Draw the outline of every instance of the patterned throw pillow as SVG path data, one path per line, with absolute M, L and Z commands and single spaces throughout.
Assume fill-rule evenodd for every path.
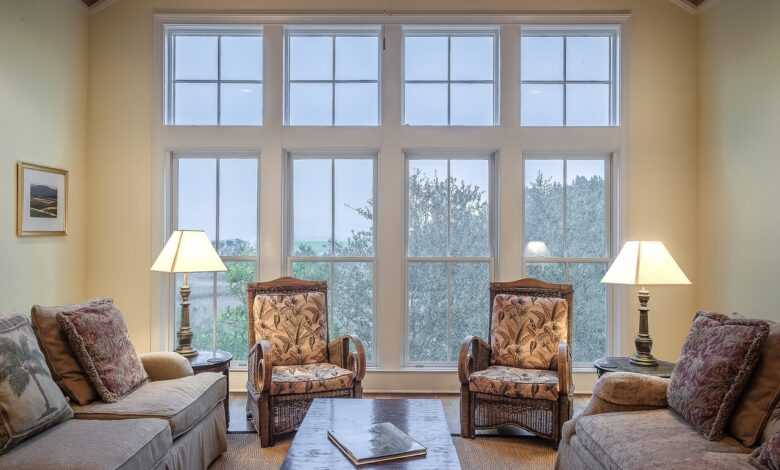
M 67 336 L 74 353 L 103 401 L 108 402 L 115 402 L 149 380 L 148 377 L 130 340 L 125 322 L 117 308 L 112 304 L 102 304 L 98 305 L 87 305 L 75 311 L 58 314 L 57 319 Z
M 272 345 L 273 365 L 295 365 L 327 362 L 327 326 L 325 296 L 320 292 L 309 292 L 300 294 L 256 295 L 254 302 L 254 325 L 256 338 L 270 341 Z
M 21 316 L 0 317 L 0 456 L 23 441 L 58 423 L 71 418 L 73 413 L 65 397 L 52 378 L 28 320 Z
M 780 470 L 780 431 L 771 436 L 764 444 L 755 449 L 750 458 L 750 463 L 755 467 L 762 470 Z
M 761 347 L 769 332 L 769 327 L 766 322 L 758 320 L 732 319 L 724 315 L 704 312 L 697 312 L 682 350 L 680 358 L 673 372 L 667 395 L 670 407 L 676 411 L 693 427 L 709 440 L 717 440 L 722 437 L 725 427 L 758 360 Z
M 505 294 L 497 294 L 493 303 L 491 323 L 491 364 L 530 369 L 539 369 L 556 370 L 558 349 L 560 341 L 567 340 L 567 317 L 568 305 L 566 300 L 560 298 L 520 296 Z

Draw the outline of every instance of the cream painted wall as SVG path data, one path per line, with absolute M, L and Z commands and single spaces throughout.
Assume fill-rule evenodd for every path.
M 85 294 L 86 272 L 86 118 L 87 82 L 87 10 L 79 0 L 3 0 L 0 7 L 0 313 L 29 312 L 32 303 L 54 304 L 80 301 Z M 25 161 L 70 170 L 68 209 L 68 236 L 62 237 L 18 238 L 16 234 L 16 161 Z
M 699 65 L 700 101 L 699 124 L 699 249 L 698 253 L 701 287 L 698 291 L 698 304 L 702 307 L 728 312 L 738 311 L 748 316 L 780 320 L 776 291 L 780 282 L 780 252 L 777 245 L 780 240 L 780 157 L 778 153 L 780 145 L 780 32 L 780 2 L 772 0 L 756 1 L 720 1 L 702 14 L 699 27 L 700 60 Z
M 92 182 L 89 193 L 87 294 L 91 296 L 113 296 L 127 316 L 132 339 L 140 351 L 152 347 L 152 319 L 156 317 L 152 275 L 148 270 L 158 247 L 151 237 L 154 208 L 151 196 L 163 183 L 153 179 L 153 116 L 158 115 L 153 97 L 153 14 L 158 11 L 283 11 L 344 10 L 357 6 L 362 10 L 452 10 L 473 8 L 473 2 L 459 1 L 313 1 L 183 0 L 122 0 L 90 17 L 88 174 Z M 487 0 L 479 4 L 481 10 L 550 11 L 606 11 L 631 10 L 628 74 L 628 106 L 623 111 L 630 128 L 624 183 L 627 188 L 625 238 L 662 239 L 694 283 L 699 282 L 696 273 L 696 71 L 696 18 L 664 0 L 562 0 L 553 5 L 543 0 Z M 663 359 L 675 359 L 695 307 L 695 287 L 654 289 L 651 329 L 656 341 L 656 354 Z M 414 389 L 415 374 L 370 373 L 366 388 Z M 620 343 L 623 351 L 631 351 L 637 323 L 633 290 L 627 290 L 632 308 L 621 313 Z M 281 238 L 279 234 L 263 241 L 263 261 L 281 266 Z M 280 203 L 263 201 L 263 218 L 276 216 L 281 222 Z M 440 390 L 454 390 L 456 383 L 453 373 L 447 373 Z M 577 378 L 579 390 L 588 390 L 593 380 L 592 374 Z M 501 262 L 520 264 L 520 259 Z

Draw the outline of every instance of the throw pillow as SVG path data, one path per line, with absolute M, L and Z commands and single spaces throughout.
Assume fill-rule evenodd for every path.
M 568 305 L 566 300 L 561 298 L 521 296 L 506 294 L 499 294 L 494 297 L 491 322 L 491 364 L 530 369 L 556 370 L 559 345 L 560 341 L 567 340 L 567 319 Z
M 65 397 L 52 378 L 28 320 L 21 316 L 2 316 L 0 320 L 0 456 L 23 441 L 60 422 L 71 418 L 73 413 Z
M 254 325 L 256 338 L 270 341 L 272 345 L 273 366 L 296 365 L 327 362 L 327 339 L 325 295 L 321 292 L 308 292 L 297 294 L 256 295 L 254 302 Z
M 775 406 L 780 398 L 780 323 L 770 322 L 770 332 L 761 349 L 759 361 L 747 386 L 743 395 L 740 399 L 729 423 L 728 429 L 730 434 L 741 441 L 747 447 L 752 447 L 759 442 L 762 432 Z
M 750 459 L 750 463 L 755 467 L 761 470 L 780 470 L 780 432 L 777 432 L 772 436 L 752 453 Z
M 720 439 L 737 402 L 758 360 L 762 344 L 770 331 L 767 322 L 756 320 L 731 319 L 724 315 L 702 312 L 697 312 L 667 390 L 667 396 L 670 407 L 676 411 L 693 427 L 709 440 Z
M 102 400 L 108 402 L 115 402 L 149 380 L 148 376 L 130 340 L 125 322 L 117 308 L 112 304 L 102 304 L 83 307 L 75 311 L 58 314 L 57 319 L 67 336 L 71 347 Z
M 97 394 L 89 379 L 79 364 L 71 349 L 67 338 L 57 320 L 57 313 L 72 312 L 85 306 L 111 303 L 112 299 L 95 299 L 84 304 L 57 306 L 50 307 L 37 305 L 32 306 L 31 315 L 32 325 L 43 353 L 52 375 L 55 381 L 69 398 L 80 405 L 85 405 L 98 398 Z

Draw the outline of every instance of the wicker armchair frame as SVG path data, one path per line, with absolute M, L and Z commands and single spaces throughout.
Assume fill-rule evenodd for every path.
M 273 362 L 271 343 L 256 337 L 254 327 L 255 320 L 254 303 L 255 296 L 274 294 L 291 295 L 309 292 L 322 292 L 325 297 L 325 321 L 326 335 L 328 330 L 327 293 L 327 283 L 323 281 L 307 281 L 284 276 L 273 281 L 249 283 L 247 287 L 247 309 L 249 349 L 247 392 L 247 416 L 255 429 L 260 435 L 261 447 L 273 446 L 277 436 L 295 431 L 301 423 L 313 399 L 318 398 L 360 398 L 362 394 L 362 381 L 365 375 L 365 353 L 363 343 L 355 336 L 341 336 L 328 343 L 328 362 L 353 372 L 353 385 L 349 388 L 304 394 L 272 395 L 271 390 Z M 354 345 L 355 351 L 350 353 L 350 342 Z
M 477 429 L 489 429 L 504 425 L 512 425 L 533 433 L 540 437 L 551 440 L 556 448 L 560 441 L 562 424 L 571 418 L 573 389 L 571 349 L 568 341 L 561 341 L 558 348 L 557 368 L 559 383 L 559 396 L 557 401 L 539 399 L 517 398 L 474 392 L 469 389 L 469 376 L 473 373 L 490 367 L 491 357 L 490 336 L 487 342 L 477 336 L 468 336 L 462 343 L 459 356 L 459 378 L 461 385 L 461 435 L 465 438 L 474 438 Z M 490 288 L 490 325 L 489 332 L 492 337 L 492 305 L 497 294 L 509 294 L 542 297 L 558 297 L 566 299 L 568 304 L 567 321 L 567 339 L 572 339 L 573 307 L 573 287 L 567 284 L 551 284 L 535 279 L 527 278 L 509 282 L 492 282 Z

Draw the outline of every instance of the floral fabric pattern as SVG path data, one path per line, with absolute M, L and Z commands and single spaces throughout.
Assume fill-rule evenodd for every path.
M 530 369 L 556 370 L 559 342 L 567 340 L 567 323 L 568 305 L 566 299 L 543 297 L 535 297 L 500 294 L 495 296 L 492 311 L 491 326 L 491 364 Z
M 255 338 L 269 340 L 272 345 L 272 364 L 277 365 L 297 365 L 327 362 L 327 335 L 325 297 L 322 292 L 309 292 L 295 295 L 257 295 L 254 300 Z
M 756 467 L 763 470 L 780 470 L 780 432 L 777 432 L 752 453 L 750 461 Z
M 295 394 L 305 394 L 352 388 L 353 382 L 353 372 L 328 363 L 311 364 L 288 366 L 274 366 L 272 372 L 271 395 Z
M 484 370 L 472 373 L 469 377 L 469 391 L 504 396 L 512 398 L 522 398 L 552 400 L 557 400 L 559 395 L 559 383 L 557 373 L 549 370 L 525 369 L 503 366 L 491 366 Z
M 72 350 L 102 400 L 109 403 L 117 401 L 148 381 L 148 376 L 130 340 L 126 324 L 119 310 L 111 303 L 86 305 L 71 312 L 57 314 L 57 319 L 68 338 Z
M 722 437 L 727 423 L 745 386 L 749 380 L 760 356 L 760 349 L 769 332 L 769 327 L 766 322 L 757 320 L 731 319 L 727 316 L 713 313 L 698 312 L 684 344 L 680 358 L 673 372 L 667 394 L 669 405 L 708 440 L 717 440 Z

